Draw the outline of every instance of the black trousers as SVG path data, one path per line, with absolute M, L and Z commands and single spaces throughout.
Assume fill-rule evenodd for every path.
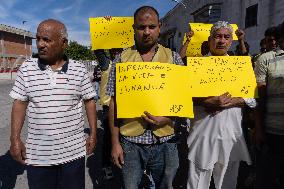
M 27 168 L 27 173 L 29 189 L 85 189 L 85 157 L 83 157 L 76 160 L 66 163 L 58 165 L 50 166 L 34 166 L 28 165 Z
M 257 183 L 256 188 L 259 189 L 269 189 L 267 188 L 276 189 L 283 189 L 284 187 L 284 135 L 280 135 L 270 134 L 266 134 L 267 139 L 266 144 L 263 148 L 258 162 L 257 163 L 257 172 L 256 179 Z

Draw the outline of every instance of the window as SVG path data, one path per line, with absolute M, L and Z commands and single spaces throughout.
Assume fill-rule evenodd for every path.
M 192 14 L 194 18 L 194 22 L 199 23 L 214 23 L 220 20 L 221 16 L 221 4 L 211 4 L 203 7 L 192 13 Z
M 254 4 L 256 5 L 251 6 L 246 9 L 245 27 L 248 28 L 248 27 L 257 26 L 257 16 L 258 8 L 258 4 Z
M 174 35 L 171 35 L 168 39 L 168 46 L 167 47 L 174 51 L 176 50 L 175 46 L 174 45 Z

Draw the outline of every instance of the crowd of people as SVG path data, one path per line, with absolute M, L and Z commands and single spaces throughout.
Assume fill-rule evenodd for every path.
M 186 64 L 186 50 L 194 33 L 192 30 L 187 33 L 187 39 L 179 53 L 173 51 L 163 46 L 158 43 L 161 25 L 158 12 L 155 8 L 148 6 L 142 6 L 135 11 L 133 24 L 135 45 L 126 49 L 110 49 L 108 54 L 103 50 L 95 50 L 95 54 L 99 63 L 99 77 L 94 78 L 96 82 L 100 83 L 99 99 L 96 91 L 92 86 L 85 67 L 80 62 L 71 60 L 63 54 L 68 43 L 66 26 L 58 20 L 50 19 L 44 21 L 39 24 L 36 36 L 38 52 L 38 58 L 31 58 L 25 61 L 20 68 L 10 95 L 14 100 L 12 111 L 10 153 L 15 160 L 27 166 L 28 186 L 32 189 L 85 189 L 85 156 L 90 154 L 94 151 L 96 143 L 96 102 L 101 104 L 103 108 L 104 148 L 104 168 L 111 168 L 111 162 L 121 170 L 123 184 L 122 188 L 129 189 L 135 189 L 140 187 L 142 177 L 146 172 L 152 183 L 152 188 L 167 189 L 173 188 L 173 181 L 179 166 L 179 155 L 177 145 L 179 138 L 177 132 L 181 118 L 165 116 L 156 116 L 146 110 L 140 118 L 116 119 L 116 65 L 120 63 L 133 62 L 162 62 L 182 65 Z M 284 23 L 276 27 L 272 27 L 266 30 L 264 38 L 260 42 L 260 53 L 252 56 L 252 61 L 258 86 L 258 99 L 249 98 L 233 97 L 227 92 L 218 96 L 193 98 L 195 119 L 185 122 L 189 133 L 187 141 L 188 149 L 188 176 L 184 175 L 188 189 L 208 189 L 213 177 L 215 189 L 232 189 L 237 188 L 240 162 L 244 161 L 255 166 L 256 178 L 254 182 L 254 188 L 259 189 L 266 188 L 276 189 L 284 188 L 284 27 Z M 224 21 L 218 21 L 212 26 L 208 40 L 202 43 L 202 56 L 249 56 L 249 46 L 245 39 L 245 32 L 240 29 L 237 30 L 238 44 L 234 52 L 230 51 L 233 39 L 233 29 L 229 23 Z M 20 137 L 27 110 L 28 121 L 28 136 L 24 145 Z M 85 139 L 84 131 L 83 102 L 84 102 L 90 130 L 89 137 Z M 247 147 L 251 143 L 258 149 L 253 152 Z M 249 127 L 251 137 L 246 137 L 246 132 Z M 250 124 L 244 124 L 247 116 Z M 258 157 L 251 160 L 251 154 Z M 106 16 L 107 20 L 113 19 Z

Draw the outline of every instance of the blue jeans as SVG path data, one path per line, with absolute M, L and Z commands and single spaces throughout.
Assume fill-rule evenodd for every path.
M 178 168 L 179 164 L 178 152 L 176 143 L 167 142 L 159 144 L 154 144 L 148 145 L 132 143 L 123 138 L 122 137 L 121 143 L 124 153 L 124 164 L 122 168 L 122 173 L 124 184 L 124 189 L 138 189 L 143 173 L 145 169 L 149 170 L 153 178 L 155 185 L 157 189 L 168 189 L 172 188 L 172 183 L 175 175 Z
M 85 189 L 85 157 L 83 157 L 76 160 L 62 164 L 58 165 L 48 166 L 34 166 L 28 165 L 27 168 L 27 173 L 29 189 Z

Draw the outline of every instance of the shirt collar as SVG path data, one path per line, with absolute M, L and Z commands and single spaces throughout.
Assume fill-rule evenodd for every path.
M 63 58 L 65 62 L 61 69 L 60 71 L 59 69 L 60 74 L 61 72 L 66 73 L 68 69 L 69 59 L 65 54 L 63 57 Z M 38 59 L 38 66 L 41 71 L 42 71 L 46 70 L 47 65 L 40 62 L 40 59 Z
M 208 54 L 203 57 L 213 56 L 210 51 Z M 226 55 L 222 55 L 225 56 L 229 56 L 227 53 Z
M 284 50 L 279 47 L 277 47 L 275 51 L 276 52 L 276 56 L 283 56 L 284 54 Z
M 157 52 L 159 48 L 159 44 L 157 42 L 157 45 L 155 49 L 155 54 Z M 137 46 L 135 45 L 134 45 L 130 48 L 133 50 L 137 50 Z

